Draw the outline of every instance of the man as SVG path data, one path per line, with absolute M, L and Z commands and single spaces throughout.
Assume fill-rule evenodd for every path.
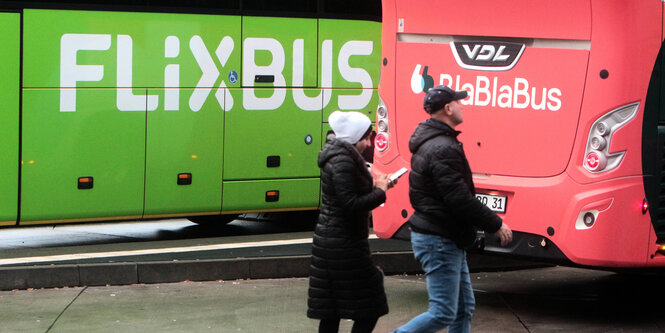
M 448 326 L 450 332 L 469 332 L 475 304 L 466 257 L 465 248 L 472 244 L 476 236 L 476 227 L 498 236 L 503 247 L 512 241 L 512 232 L 503 220 L 476 199 L 472 174 L 461 143 L 456 138 L 461 133 L 454 129 L 463 119 L 461 100 L 467 97 L 467 91 L 454 91 L 450 87 L 441 85 L 430 89 L 425 96 L 424 108 L 431 118 L 420 123 L 410 138 L 409 147 L 412 154 L 409 181 L 409 197 L 415 212 L 409 219 L 411 227 L 411 240 L 415 258 L 419 260 L 426 274 L 429 299 L 429 310 L 415 318 L 394 332 L 436 332 Z

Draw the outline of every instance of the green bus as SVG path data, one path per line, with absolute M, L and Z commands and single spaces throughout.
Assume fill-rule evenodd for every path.
M 320 202 L 320 180 L 316 159 L 328 130 L 327 117 L 334 110 L 358 110 L 372 115 L 379 101 L 377 90 L 381 61 L 381 1 L 311 0 L 156 1 L 139 0 L 113 2 L 80 1 L 0 2 L 0 137 L 4 145 L 0 152 L 0 226 L 11 226 L 95 221 L 185 217 L 193 219 L 216 216 L 218 222 L 239 213 L 318 209 Z

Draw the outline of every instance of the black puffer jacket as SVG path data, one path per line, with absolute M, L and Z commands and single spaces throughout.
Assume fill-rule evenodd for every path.
M 475 198 L 475 190 L 472 178 L 472 174 L 461 143 L 456 139 L 460 132 L 454 130 L 446 124 L 429 118 L 419 124 L 409 140 L 409 148 L 412 153 L 409 181 L 409 193 L 411 205 L 416 211 L 409 219 L 412 230 L 422 233 L 440 235 L 453 241 L 461 248 L 471 245 L 476 235 L 475 226 L 492 234 L 502 226 L 502 219 Z
M 311 272 L 309 282 L 308 317 L 317 319 L 332 318 L 345 318 L 349 319 L 376 318 L 389 312 L 383 286 L 383 274 L 373 263 L 370 257 L 368 238 L 369 231 L 368 220 L 369 212 L 385 201 L 386 196 L 384 191 L 373 186 L 373 179 L 358 151 L 352 145 L 333 138 L 329 139 L 319 156 L 318 164 L 321 169 L 322 197 L 322 206 L 314 234 L 312 252 Z

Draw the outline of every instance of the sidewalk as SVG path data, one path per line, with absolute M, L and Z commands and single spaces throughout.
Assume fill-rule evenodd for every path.
M 308 280 L 304 278 L 287 278 L 287 279 L 241 280 L 139 285 L 89 287 L 11 291 L 0 291 L 0 332 L 222 332 L 317 332 L 318 321 L 306 318 L 306 308 Z M 380 319 L 374 332 L 389 332 L 425 310 L 427 306 L 427 297 L 424 276 L 390 276 L 385 278 L 385 287 L 391 312 Z M 474 319 L 474 332 L 527 332 L 511 309 L 497 296 L 476 290 L 477 308 Z M 481 281 L 501 273 L 475 273 L 471 275 L 475 284 L 482 285 Z M 351 322 L 343 321 L 339 332 L 350 332 Z

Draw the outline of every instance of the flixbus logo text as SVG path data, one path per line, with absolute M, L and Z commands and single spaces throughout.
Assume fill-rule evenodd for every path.
M 77 65 L 77 56 L 80 52 L 95 51 L 108 51 L 116 42 L 116 88 L 117 92 L 116 105 L 119 111 L 155 111 L 161 103 L 167 111 L 180 110 L 180 72 L 184 70 L 191 71 L 195 68 L 182 68 L 177 60 L 184 48 L 193 55 L 202 74 L 188 100 L 189 108 L 198 112 L 212 93 L 224 111 L 231 111 L 237 103 L 227 88 L 238 83 L 238 73 L 235 68 L 226 69 L 227 62 L 234 51 L 239 52 L 239 48 L 231 36 L 222 37 L 213 53 L 208 49 L 199 35 L 193 35 L 186 43 L 189 47 L 181 47 L 181 39 L 176 36 L 165 37 L 163 56 L 174 61 L 164 67 L 163 76 L 165 90 L 163 100 L 157 95 L 134 95 L 133 90 L 133 44 L 131 35 L 91 34 L 62 34 L 60 43 L 60 112 L 76 112 L 77 83 L 101 81 L 105 75 L 104 64 Z M 274 89 L 270 97 L 256 97 L 253 81 L 256 75 L 273 76 L 275 87 L 287 87 L 284 71 L 287 57 L 281 42 L 273 38 L 247 38 L 243 41 L 241 85 L 248 88 L 243 89 L 242 106 L 248 110 L 275 110 L 285 102 L 287 89 Z M 348 60 L 353 56 L 369 56 L 373 51 L 373 41 L 346 41 L 337 55 L 337 71 L 345 81 L 360 84 L 363 91 L 359 94 L 339 95 L 337 103 L 340 109 L 356 110 L 365 108 L 370 102 L 373 92 L 373 79 L 366 69 L 351 67 Z M 300 109 L 308 111 L 322 110 L 330 103 L 331 93 L 325 90 L 332 87 L 333 69 L 333 40 L 324 40 L 321 44 L 321 72 L 319 96 L 306 96 L 303 88 L 290 88 L 293 100 Z M 296 39 L 293 43 L 291 87 L 303 86 L 304 76 L 304 39 Z M 267 65 L 258 65 L 254 59 L 257 52 L 270 52 L 273 61 Z M 230 74 L 220 79 L 221 69 L 225 69 Z M 216 67 L 215 58 L 222 67 Z

